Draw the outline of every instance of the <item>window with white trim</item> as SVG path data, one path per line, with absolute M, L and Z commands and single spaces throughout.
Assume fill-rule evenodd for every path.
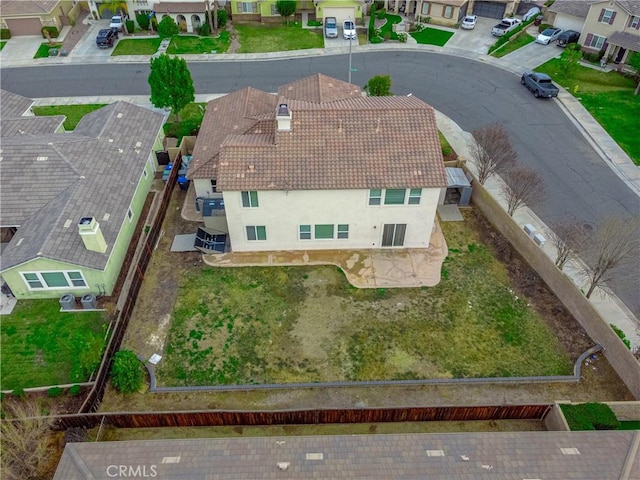
M 347 224 L 338 224 L 337 229 L 337 238 L 340 239 L 348 239 L 349 237 L 349 225 Z
M 421 195 L 422 189 L 420 188 L 416 188 L 414 189 L 410 189 L 409 193 L 408 202 L 409 205 L 416 205 L 420 204 Z
M 428 2 L 424 2 L 422 5 L 422 15 L 428 15 L 430 12 L 430 3 Z
M 258 199 L 258 191 L 242 191 L 241 193 L 242 199 L 242 203 L 243 207 L 248 208 L 254 208 L 259 206 Z
M 334 224 L 316 224 L 314 227 L 314 239 L 334 239 Z
M 239 13 L 257 13 L 257 2 L 239 2 L 238 5 L 238 9 Z
M 299 225 L 299 240 L 309 240 L 313 239 L 317 240 L 330 239 L 349 239 L 349 224 L 340 224 L 336 225 L 330 224 L 315 224 L 312 230 L 312 225 Z
M 640 29 L 640 16 L 632 16 L 630 19 L 629 23 L 629 27 L 636 29 Z
M 605 9 L 604 10 L 601 21 L 602 23 L 611 24 L 612 24 L 612 20 L 615 12 L 613 10 Z
M 299 239 L 302 240 L 310 240 L 311 238 L 311 225 L 299 225 Z
M 30 290 L 44 290 L 51 289 L 74 288 L 87 288 L 87 283 L 81 271 L 45 271 L 43 272 L 21 272 L 23 279 Z
M 276 16 L 280 15 L 278 11 L 277 10 L 275 2 L 274 4 L 271 4 L 271 14 L 272 16 Z
M 589 47 L 594 49 L 601 50 L 602 49 L 606 40 L 606 37 L 599 36 L 594 34 L 591 38 L 590 41 L 584 46 Z
M 404 205 L 405 199 L 406 189 L 386 189 L 385 194 L 384 205 Z
M 266 226 L 246 226 L 246 233 L 248 241 L 266 241 Z
M 369 205 L 381 205 L 382 191 L 382 189 L 371 189 L 369 192 Z
M 443 9 L 443 17 L 448 19 L 451 18 L 452 18 L 453 12 L 453 7 L 449 5 L 445 5 Z

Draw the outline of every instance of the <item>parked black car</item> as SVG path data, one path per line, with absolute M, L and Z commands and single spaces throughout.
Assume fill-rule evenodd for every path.
M 107 29 L 101 29 L 98 34 L 96 39 L 96 43 L 99 48 L 108 48 L 113 46 L 117 38 L 118 40 L 118 30 L 115 28 L 111 28 Z
M 566 30 L 559 35 L 556 41 L 558 47 L 563 47 L 563 49 L 567 45 L 571 43 L 577 43 L 580 36 L 579 32 L 572 30 Z

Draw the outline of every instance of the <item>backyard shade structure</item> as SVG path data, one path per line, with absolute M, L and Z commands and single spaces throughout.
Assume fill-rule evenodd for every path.
M 456 189 L 459 193 L 460 197 L 457 203 L 461 206 L 468 206 L 471 198 L 472 189 L 470 181 L 465 174 L 464 170 L 461 168 L 447 167 L 445 169 L 447 180 L 447 192 L 451 189 Z

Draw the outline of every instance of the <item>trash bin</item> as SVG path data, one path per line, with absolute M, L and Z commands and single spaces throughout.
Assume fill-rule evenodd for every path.
M 97 300 L 95 295 L 93 294 L 85 294 L 81 299 L 81 301 L 83 309 L 96 309 L 97 304 Z
M 183 175 L 179 175 L 177 180 L 180 190 L 184 191 L 188 190 L 189 184 L 190 181 Z
M 73 295 L 69 294 L 66 294 L 62 295 L 59 301 L 62 310 L 74 310 L 75 308 L 76 303 L 75 298 Z
M 542 22 L 543 18 L 543 16 L 539 16 L 535 18 L 534 23 L 535 26 L 540 26 Z

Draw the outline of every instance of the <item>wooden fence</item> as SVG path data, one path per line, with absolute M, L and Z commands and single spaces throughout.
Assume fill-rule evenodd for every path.
M 463 406 L 401 407 L 381 408 L 327 409 L 291 410 L 281 411 L 209 411 L 141 412 L 92 413 L 56 416 L 56 425 L 58 429 L 77 427 L 91 428 L 101 424 L 121 428 L 193 427 L 210 426 L 246 426 L 319 424 L 409 422 L 498 420 L 517 419 L 542 420 L 554 405 L 548 404 L 535 404 L 531 405 Z
M 138 293 L 142 284 L 147 267 L 151 259 L 155 245 L 159 238 L 166 212 L 177 180 L 179 168 L 174 166 L 182 164 L 182 156 L 179 151 L 174 161 L 174 165 L 163 192 L 161 202 L 152 225 L 144 241 L 142 251 L 137 262 L 131 266 L 134 272 L 123 306 L 119 312 L 113 332 L 107 346 L 106 351 L 96 377 L 94 385 L 84 402 L 80 410 L 81 413 L 94 412 L 98 408 L 103 396 L 113 356 L 119 349 L 135 305 Z

